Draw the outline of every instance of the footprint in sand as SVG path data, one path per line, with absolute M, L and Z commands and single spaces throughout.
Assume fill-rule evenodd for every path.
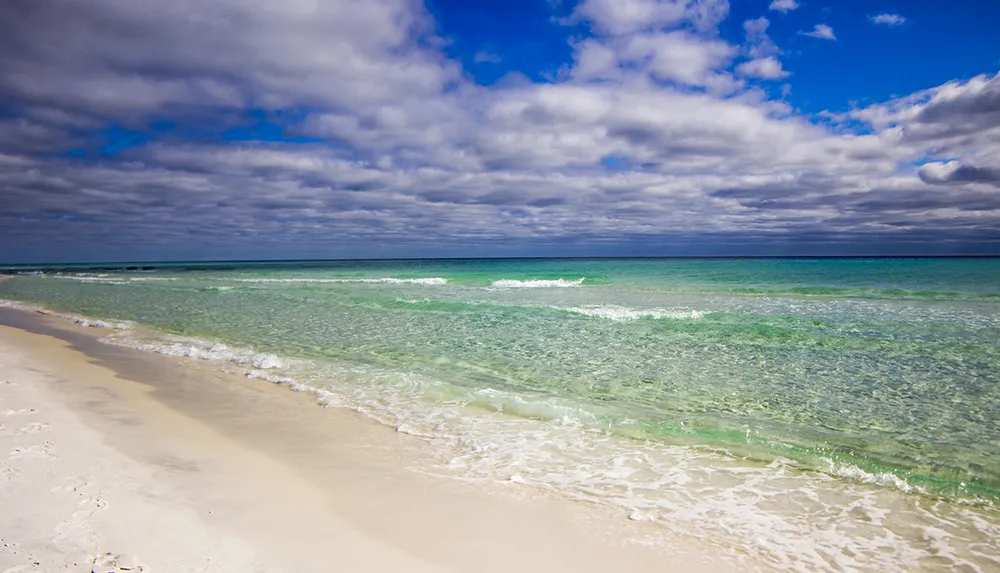
M 92 573 L 118 573 L 123 571 L 134 572 L 141 572 L 145 570 L 144 566 L 140 564 L 136 556 L 125 554 L 119 554 L 105 553 L 96 557 L 92 569 Z
M 92 485 L 91 482 L 81 477 L 69 477 L 64 485 L 54 487 L 50 491 L 53 493 L 83 493 L 79 490 Z
M 20 428 L 17 433 L 24 434 L 31 434 L 39 432 L 44 430 L 50 427 L 50 424 L 44 423 L 32 423 Z
M 107 506 L 107 502 L 98 497 L 92 497 L 90 498 L 81 500 L 78 505 L 78 510 L 74 512 L 73 516 L 74 520 L 82 519 L 86 520 L 92 517 Z
M 12 410 L 7 410 L 1 413 L 0 415 L 7 416 L 13 416 L 34 414 L 38 412 L 33 408 L 26 409 Z
M 32 458 L 50 458 L 54 457 L 51 450 L 54 445 L 52 442 L 46 442 L 40 445 L 15 447 L 10 451 L 9 459 Z

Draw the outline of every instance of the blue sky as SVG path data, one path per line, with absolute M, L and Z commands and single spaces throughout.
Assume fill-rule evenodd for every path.
M 78 0 L 69 4 L 13 1 L 0 11 L 0 262 L 110 260 L 455 256 L 1000 254 L 1000 20 L 1000 2 L 757 0 L 427 0 L 291 0 L 287 1 L 183 0 L 155 6 L 121 0 Z
M 763 16 L 769 19 L 769 34 L 785 51 L 786 67 L 796 75 L 787 82 L 795 86 L 786 99 L 799 109 L 810 113 L 847 109 L 854 103 L 876 102 L 1000 68 L 1000 41 L 995 30 L 1000 23 L 1000 3 L 985 1 L 963 1 L 942 10 L 943 2 L 927 0 L 890 1 L 848 0 L 837 2 L 797 2 L 798 8 L 785 12 L 767 10 L 768 0 L 737 0 L 729 2 L 729 16 L 719 25 L 719 35 L 736 44 L 743 40 L 743 22 Z M 577 4 L 570 1 L 525 0 L 473 2 L 457 0 L 437 0 L 427 4 L 437 21 L 441 34 L 452 41 L 446 52 L 462 61 L 469 73 L 481 84 L 492 85 L 511 72 L 522 73 L 539 82 L 557 73 L 560 67 L 573 64 L 569 39 L 589 34 L 585 21 L 575 26 L 553 25 L 553 18 L 568 18 Z M 831 25 L 839 41 L 832 47 L 798 33 L 819 23 Z M 898 14 L 907 20 L 899 25 L 875 24 L 871 18 L 880 14 Z M 476 62 L 475 55 L 484 52 L 497 56 L 497 61 Z

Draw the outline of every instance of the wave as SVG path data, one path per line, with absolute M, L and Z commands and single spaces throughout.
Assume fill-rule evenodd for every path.
M 311 283 L 322 284 L 356 283 L 373 284 L 410 284 L 430 286 L 440 286 L 448 283 L 448 279 L 439 277 L 398 278 L 392 277 L 358 278 L 309 278 L 301 277 L 279 278 L 242 278 L 220 279 L 246 283 L 307 284 Z M 171 282 L 181 280 L 176 277 L 119 277 L 100 274 L 50 275 L 36 274 L 56 279 L 87 283 L 126 285 L 130 283 L 155 282 Z
M 646 309 L 637 309 L 625 307 L 600 305 L 600 306 L 568 307 L 550 307 L 572 313 L 618 321 L 627 321 L 643 319 L 700 319 L 706 314 L 704 311 L 683 309 L 664 309 L 660 308 Z
M 56 312 L 41 306 L 23 302 L 4 299 L 0 299 L 0 308 L 8 308 L 52 316 L 68 320 L 82 326 L 96 328 L 122 330 L 126 330 L 132 328 L 132 323 L 125 321 L 114 321 L 102 320 L 73 314 Z
M 495 309 L 504 309 L 551 310 L 616 321 L 628 321 L 644 319 L 699 319 L 705 316 L 708 312 L 699 310 L 676 308 L 654 308 L 646 309 L 634 308 L 611 305 L 596 305 L 573 307 L 568 307 L 549 305 L 519 304 L 479 300 L 457 301 L 444 301 L 427 298 L 417 299 L 396 298 L 394 302 L 434 309 L 462 306 L 468 306 L 491 307 Z
M 574 280 L 568 280 L 561 278 L 552 280 L 542 279 L 532 279 L 526 280 L 506 279 L 494 280 L 491 284 L 491 288 L 557 288 L 578 287 L 583 285 L 585 277 Z
M 120 285 L 127 284 L 127 280 L 101 275 L 51 275 L 51 278 L 62 280 L 69 280 L 77 282 Z
M 230 280 L 248 283 L 315 283 L 319 284 L 352 283 L 386 284 L 412 284 L 432 286 L 438 286 L 447 284 L 448 279 L 439 277 L 417 278 L 403 278 L 386 277 L 382 278 L 235 278 Z
M 224 343 L 208 341 L 192 337 L 163 335 L 162 340 L 146 341 L 129 336 L 107 337 L 104 341 L 112 344 L 170 356 L 183 357 L 209 361 L 229 362 L 239 366 L 253 368 L 255 372 L 265 370 L 272 370 L 288 366 L 290 361 L 271 353 L 261 353 L 249 348 L 230 346 Z M 250 377 L 268 379 L 263 374 Z
M 740 287 L 718 290 L 707 290 L 702 292 L 716 292 L 740 295 L 773 296 L 807 296 L 821 298 L 857 298 L 907 300 L 993 300 L 1000 299 L 1000 293 L 990 292 L 962 291 L 916 290 L 901 289 L 897 288 L 887 289 L 856 287 L 806 286 L 787 288 Z M 697 293 L 701 291 L 689 291 Z

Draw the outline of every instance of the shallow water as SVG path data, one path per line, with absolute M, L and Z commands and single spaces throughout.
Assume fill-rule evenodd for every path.
M 647 519 L 715 541 L 721 548 L 752 553 L 778 566 L 801 570 L 1000 570 L 1000 391 L 1000 259 L 887 259 L 639 260 L 580 260 L 389 261 L 152 267 L 130 270 L 76 268 L 0 281 L 0 297 L 44 306 L 60 312 L 124 323 L 108 342 L 216 361 L 257 377 L 305 385 L 333 404 L 353 408 L 409 433 L 426 437 L 440 452 L 441 465 L 424 469 L 465 479 L 510 480 L 556 488 L 569 495 L 625 507 L 633 519 Z

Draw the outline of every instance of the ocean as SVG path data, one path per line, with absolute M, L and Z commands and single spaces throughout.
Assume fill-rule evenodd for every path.
M 427 442 L 439 462 L 419 470 L 459 479 L 517 482 L 589 502 L 620 506 L 625 516 L 705 539 L 723 551 L 746 553 L 782 569 L 804 571 L 1000 570 L 1000 258 L 793 258 L 785 259 L 520 259 L 184 263 L 10 270 L 0 289 L 4 306 L 48 309 L 84 324 L 114 328 L 105 342 L 212 362 L 225 369 L 315 393 L 324 404 L 352 409 Z

